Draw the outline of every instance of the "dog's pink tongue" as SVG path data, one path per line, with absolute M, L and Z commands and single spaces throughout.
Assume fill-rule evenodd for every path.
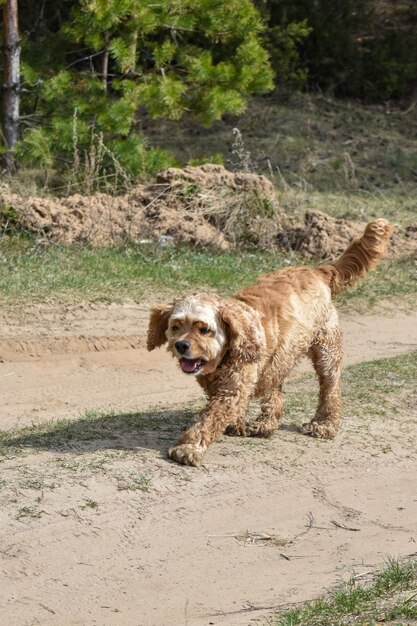
M 185 372 L 189 373 L 194 371 L 196 366 L 196 364 L 200 364 L 201 359 L 187 359 L 183 358 L 180 362 L 182 370 Z

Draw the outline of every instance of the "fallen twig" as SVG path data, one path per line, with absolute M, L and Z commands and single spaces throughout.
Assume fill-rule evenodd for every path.
M 54 610 L 47 606 L 42 603 L 39 603 L 39 605 L 42 609 L 43 608 L 49 612 L 55 615 L 57 613 Z
M 291 540 L 281 538 L 276 535 L 260 532 L 255 532 L 247 531 L 243 533 L 231 533 L 220 535 L 210 535 L 210 537 L 223 538 L 234 538 L 238 540 L 243 541 L 245 545 L 257 545 L 269 543 L 273 545 L 284 546 L 290 544 Z
M 355 532 L 359 532 L 361 530 L 360 528 L 350 527 L 349 527 L 334 520 L 330 520 L 332 524 L 338 528 L 340 528 L 346 530 Z

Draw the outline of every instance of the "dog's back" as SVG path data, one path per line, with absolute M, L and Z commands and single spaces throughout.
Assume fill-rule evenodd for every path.
M 314 268 L 302 266 L 285 268 L 259 277 L 256 283 L 242 290 L 236 297 L 260 312 L 266 338 L 268 356 L 271 363 L 266 362 L 266 370 L 275 370 L 275 374 L 278 378 L 285 377 L 299 359 L 307 353 L 311 344 L 330 329 L 337 326 L 337 314 L 331 297 L 361 278 L 376 265 L 384 253 L 392 227 L 386 220 L 380 219 L 368 224 L 362 237 L 354 240 L 340 258 L 334 262 Z

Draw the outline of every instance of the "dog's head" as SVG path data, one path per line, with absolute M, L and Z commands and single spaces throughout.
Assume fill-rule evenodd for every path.
M 247 363 L 254 362 L 260 359 L 265 342 L 263 330 L 257 313 L 247 305 L 234 299 L 220 300 L 216 297 L 204 294 L 197 294 L 175 301 L 169 305 L 156 305 L 151 312 L 148 333 L 148 350 L 152 350 L 168 341 L 168 350 L 178 359 L 182 371 L 188 374 L 202 375 L 212 373 L 218 366 L 228 351 L 232 359 Z

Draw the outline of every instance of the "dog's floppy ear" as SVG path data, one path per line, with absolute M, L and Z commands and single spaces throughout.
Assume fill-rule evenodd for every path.
M 164 344 L 167 340 L 165 333 L 166 333 L 168 326 L 168 322 L 173 309 L 173 305 L 155 305 L 151 310 L 148 330 L 147 339 L 147 349 L 150 351 Z
M 247 363 L 253 363 L 260 359 L 265 347 L 265 336 L 259 319 L 255 312 L 248 306 L 242 303 L 232 299 L 227 299 L 222 301 L 219 307 L 219 314 L 225 324 L 229 340 L 229 346 L 232 357 Z

